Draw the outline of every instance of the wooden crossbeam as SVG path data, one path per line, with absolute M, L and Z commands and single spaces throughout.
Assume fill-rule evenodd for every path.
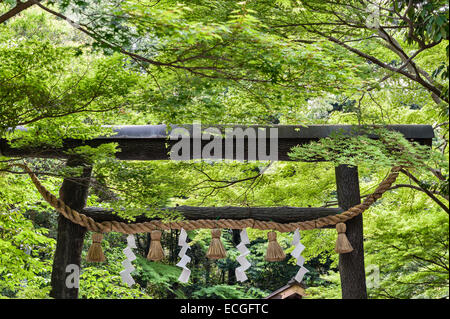
M 170 160 L 169 152 L 172 147 L 179 139 L 169 139 L 173 130 L 183 127 L 191 134 L 191 146 L 198 142 L 202 150 L 209 140 L 203 140 L 194 137 L 192 125 L 171 126 L 170 131 L 166 125 L 134 125 L 130 126 L 113 126 L 116 135 L 108 137 L 98 137 L 87 141 L 70 139 L 65 140 L 62 148 L 11 148 L 5 139 L 0 139 L 0 154 L 11 157 L 67 158 L 67 151 L 81 145 L 98 146 L 102 144 L 113 142 L 118 144 L 120 151 L 116 155 L 119 160 Z M 250 128 L 255 128 L 266 131 L 267 147 L 267 152 L 269 152 L 270 139 L 274 137 L 270 135 L 270 128 L 277 128 L 277 158 L 281 161 L 290 161 L 288 154 L 292 147 L 309 143 L 339 132 L 349 135 L 358 135 L 361 127 L 349 125 L 311 125 L 307 127 L 299 125 L 246 126 L 234 125 L 227 128 L 239 128 L 243 130 Z M 408 140 L 417 142 L 424 145 L 431 145 L 434 135 L 432 127 L 428 125 L 389 125 L 383 127 L 402 133 Z M 244 137 L 244 160 L 249 159 L 248 138 Z M 216 128 L 223 132 L 226 126 L 214 125 L 209 126 L 203 125 L 201 129 Z M 225 143 L 222 143 L 222 158 L 226 158 Z M 236 158 L 236 149 L 233 149 L 231 160 Z M 190 159 L 198 158 L 191 150 Z M 376 134 L 370 137 L 377 139 Z M 258 144 L 255 151 L 258 151 Z
M 161 210 L 168 212 L 174 211 L 178 213 L 188 220 L 209 219 L 213 220 L 218 219 L 233 219 L 238 220 L 251 218 L 256 220 L 277 222 L 282 223 L 300 222 L 313 220 L 318 218 L 341 213 L 345 210 L 341 208 L 314 208 L 310 207 L 306 208 L 294 207 L 233 207 L 229 206 L 225 207 L 205 207 L 183 206 L 178 206 L 171 208 L 166 208 Z M 97 222 L 112 221 L 127 222 L 115 214 L 110 210 L 96 207 L 87 207 L 80 211 L 82 213 L 92 218 Z M 135 222 L 148 222 L 156 219 L 143 216 L 138 216 Z

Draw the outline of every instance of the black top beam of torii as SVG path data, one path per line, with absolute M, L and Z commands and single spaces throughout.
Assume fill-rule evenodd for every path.
M 169 127 L 165 125 L 137 125 L 111 126 L 116 134 L 106 137 L 99 137 L 88 140 L 65 139 L 62 148 L 27 148 L 15 149 L 10 147 L 5 139 L 0 139 L 0 154 L 11 157 L 67 158 L 66 151 L 82 145 L 96 146 L 113 142 L 117 143 L 120 150 L 115 156 L 121 160 L 170 160 L 169 150 L 181 139 L 174 134 L 182 127 L 189 135 L 192 142 L 189 159 L 199 158 L 193 149 L 196 139 L 200 144 L 202 148 L 211 141 L 208 137 L 198 138 L 199 134 L 195 136 L 194 125 L 174 125 Z M 299 125 L 250 125 L 246 126 L 240 125 L 201 125 L 202 132 L 209 128 L 216 128 L 224 135 L 225 128 L 234 129 L 240 129 L 244 133 L 256 132 L 257 137 L 261 140 L 260 132 L 264 131 L 267 142 L 266 152 L 270 151 L 270 140 L 276 138 L 277 144 L 277 160 L 284 161 L 290 161 L 288 154 L 292 147 L 309 143 L 339 133 L 350 135 L 360 135 L 370 133 L 370 126 L 342 125 L 311 125 L 307 126 Z M 434 135 L 433 128 L 429 125 L 389 125 L 385 126 L 372 126 L 373 127 L 382 127 L 402 133 L 406 139 L 431 146 Z M 249 146 L 248 141 L 253 136 L 248 133 L 245 137 L 243 160 L 249 160 Z M 228 158 L 226 155 L 225 142 L 222 142 L 222 158 Z M 233 158 L 228 159 L 236 159 L 236 146 L 233 147 Z M 258 152 L 259 144 L 255 143 L 255 151 Z M 376 134 L 368 135 L 376 140 Z M 276 135 L 274 135 L 272 129 L 276 129 Z

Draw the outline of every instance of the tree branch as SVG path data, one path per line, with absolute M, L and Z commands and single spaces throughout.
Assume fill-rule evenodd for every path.
M 400 172 L 401 172 L 407 176 L 417 184 L 421 189 L 424 192 L 434 201 L 448 214 L 450 214 L 449 211 L 449 207 L 448 207 L 437 198 L 432 192 L 427 189 L 422 187 L 421 184 L 421 183 L 415 176 L 405 169 L 401 169 Z
M 28 0 L 30 1 L 23 2 L 17 1 L 17 5 L 13 8 L 7 12 L 0 16 L 0 24 L 4 23 L 5 22 L 11 18 L 19 14 L 23 11 L 27 9 L 37 3 L 41 1 L 42 0 Z

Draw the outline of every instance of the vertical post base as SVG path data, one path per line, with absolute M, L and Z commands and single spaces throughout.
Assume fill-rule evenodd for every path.
M 57 299 L 78 299 L 78 287 L 67 286 L 66 282 L 67 276 L 71 274 L 71 269 L 67 270 L 67 265 L 74 265 L 80 269 L 81 269 L 81 254 L 83 246 L 83 243 L 86 232 L 85 228 L 73 223 L 61 215 L 58 216 L 57 243 L 53 263 L 51 282 L 51 289 L 50 296 Z

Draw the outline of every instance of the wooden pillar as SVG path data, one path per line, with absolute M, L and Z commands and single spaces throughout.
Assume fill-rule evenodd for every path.
M 363 233 L 363 221 L 362 214 L 346 222 L 347 229 L 346 234 L 354 250 L 350 253 L 340 254 L 339 259 L 339 269 L 341 281 L 342 299 L 367 299 L 367 295 L 364 262 Z M 338 200 L 339 206 L 345 210 L 360 203 L 360 195 L 358 173 L 357 167 L 350 167 L 346 165 L 341 165 L 335 168 Z
M 59 299 L 74 299 L 78 298 L 78 287 L 67 287 L 66 283 L 66 279 L 70 272 L 66 272 L 66 267 L 71 264 L 78 266 L 78 269 L 81 269 L 81 255 L 86 228 L 73 223 L 61 215 L 58 218 L 57 237 L 57 241 L 52 270 L 51 283 L 51 289 L 50 296 Z M 85 207 L 88 195 L 89 184 L 89 180 L 91 173 L 91 168 L 87 167 L 83 169 L 82 179 L 72 180 L 68 178 L 64 179 L 60 192 L 60 198 L 73 209 L 80 211 Z M 67 161 L 67 166 L 72 167 L 78 166 L 83 164 L 80 160 L 72 158 Z

